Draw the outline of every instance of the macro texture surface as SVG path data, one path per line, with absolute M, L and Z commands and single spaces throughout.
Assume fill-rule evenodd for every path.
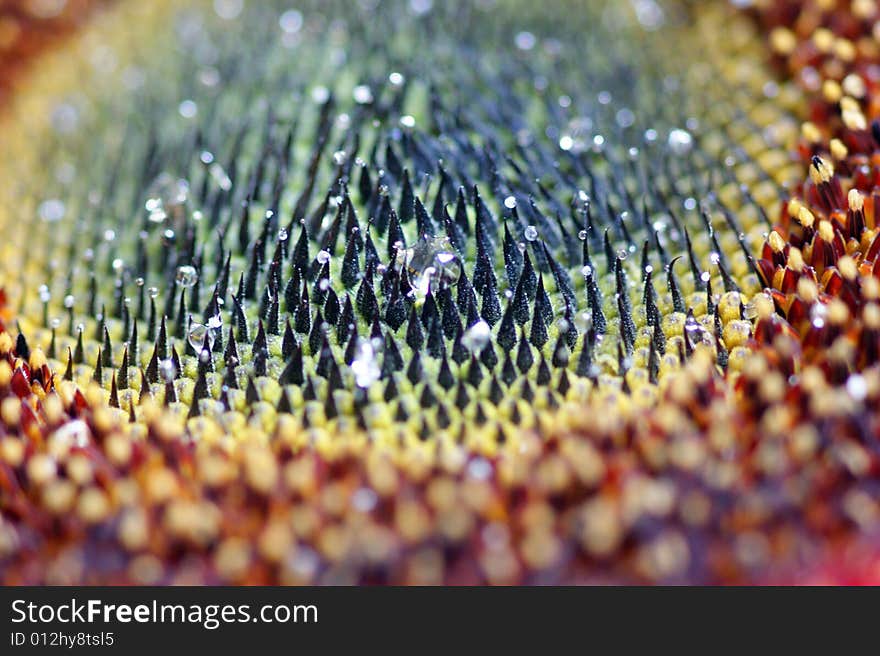
M 36 63 L 2 110 L 0 216 L 0 579 L 7 583 L 718 583 L 871 580 L 877 522 L 877 431 L 880 241 L 875 240 L 875 161 L 876 5 L 872 2 L 762 2 L 588 2 L 302 2 L 295 9 L 272 2 L 121 2 L 98 14 L 73 42 Z

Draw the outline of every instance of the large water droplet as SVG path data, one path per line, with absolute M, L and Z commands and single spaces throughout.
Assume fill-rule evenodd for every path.
M 179 286 L 185 288 L 190 288 L 194 286 L 198 280 L 198 273 L 194 267 L 189 265 L 182 265 L 177 268 L 176 277 L 176 281 Z
M 359 85 L 353 88 L 353 97 L 356 103 L 361 104 L 370 104 L 373 100 L 373 95 L 371 89 L 365 85 Z
M 487 322 L 480 320 L 467 329 L 462 336 L 461 341 L 462 345 L 474 354 L 481 352 L 489 342 L 491 338 L 491 329 Z
M 686 155 L 690 152 L 693 145 L 693 140 L 691 134 L 685 130 L 681 129 L 674 129 L 669 133 L 668 140 L 668 146 L 672 153 L 678 156 L 682 156 Z
M 177 371 L 174 362 L 169 357 L 159 362 L 160 374 L 165 382 L 172 382 L 177 375 Z
M 190 325 L 187 336 L 187 339 L 190 345 L 196 353 L 200 353 L 206 345 L 209 351 L 213 348 L 214 340 L 214 331 L 210 329 L 207 325 L 193 322 Z
M 422 298 L 426 297 L 429 292 L 433 293 L 451 286 L 457 283 L 461 274 L 461 263 L 454 251 L 448 237 L 432 237 L 425 235 L 411 248 L 398 252 L 397 259 L 398 265 L 406 267 L 409 273 L 410 282 L 417 295 Z

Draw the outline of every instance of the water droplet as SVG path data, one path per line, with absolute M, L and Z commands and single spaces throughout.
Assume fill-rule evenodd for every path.
M 587 239 L 588 234 L 586 230 L 581 230 L 578 232 L 578 236 L 579 240 L 584 241 Z
M 399 86 L 403 85 L 405 81 L 405 76 L 398 72 L 393 72 L 389 74 L 389 82 L 394 86 Z
M 506 208 L 511 209 L 515 208 L 517 204 L 516 198 L 513 196 L 507 196 L 504 200 L 504 204 Z
M 633 5 L 637 20 L 646 31 L 653 31 L 661 27 L 666 19 L 662 7 L 654 0 L 634 0 Z
M 480 320 L 467 329 L 462 336 L 461 341 L 462 345 L 474 354 L 481 352 L 489 342 L 491 338 L 491 329 L 487 322 Z
M 343 165 L 346 161 L 347 157 L 347 153 L 343 150 L 337 150 L 333 155 L 333 160 L 335 165 L 339 166 Z
M 628 250 L 625 248 L 621 248 L 616 251 L 616 255 L 619 260 L 625 260 L 628 256 Z
M 622 108 L 616 113 L 615 118 L 618 125 L 622 128 L 627 128 L 633 125 L 635 118 L 634 113 L 629 108 Z
M 668 140 L 668 145 L 673 154 L 680 156 L 686 155 L 690 152 L 693 145 L 693 140 L 691 134 L 685 130 L 681 129 L 674 129 L 669 133 Z
M 433 0 L 410 0 L 410 7 L 412 11 L 415 15 L 420 16 L 426 14 L 431 11 L 433 4 Z
M 855 400 L 860 401 L 864 400 L 866 398 L 868 390 L 867 384 L 865 378 L 859 374 L 853 374 L 847 379 L 846 386 L 846 390 Z
M 365 513 L 372 511 L 378 503 L 378 495 L 372 490 L 365 487 L 361 487 L 352 494 L 352 507 L 360 512 Z
M 148 293 L 151 299 L 152 298 L 153 299 L 157 298 L 159 292 L 158 288 L 153 286 L 148 289 Z
M 409 128 L 414 128 L 416 124 L 415 118 L 410 115 L 403 115 L 400 119 L 400 123 L 402 127 Z
M 283 32 L 287 34 L 293 34 L 299 31 L 303 24 L 303 17 L 301 12 L 292 9 L 282 13 L 279 19 L 279 24 Z
M 180 115 L 185 118 L 191 118 L 195 117 L 198 111 L 197 104 L 192 100 L 188 99 L 181 102 L 178 108 Z
M 200 83 L 206 87 L 215 87 L 220 81 L 220 73 L 216 68 L 208 67 L 200 71 L 198 76 Z
M 316 257 L 317 261 L 322 265 L 330 261 L 332 255 L 326 250 L 320 250 Z
M 530 225 L 525 228 L 524 235 L 528 241 L 533 242 L 537 240 L 538 236 L 538 232 L 535 226 Z
M 63 303 L 65 308 L 69 309 L 73 308 L 75 301 L 74 296 L 70 295 L 66 295 L 63 301 Z
M 487 480 L 492 474 L 492 466 L 489 461 L 481 457 L 477 456 L 468 463 L 467 472 L 470 477 L 480 480 Z
M 198 280 L 198 273 L 195 268 L 189 265 L 182 265 L 177 268 L 176 275 L 176 281 L 178 285 L 184 288 L 190 288 L 194 286 Z
M 214 183 L 223 191 L 229 191 L 232 187 L 232 181 L 222 166 L 217 162 L 215 162 L 209 166 L 209 172 Z
M 38 208 L 38 214 L 43 221 L 51 223 L 59 221 L 64 217 L 65 211 L 65 205 L 61 200 L 55 199 L 49 199 L 42 202 Z
M 207 338 L 207 347 L 209 351 L 213 348 L 214 340 L 214 331 L 207 325 L 193 322 L 190 325 L 187 336 L 187 340 L 196 353 L 201 353 L 205 345 L 205 341 Z
M 214 0 L 213 6 L 216 13 L 219 17 L 225 20 L 234 20 L 240 15 L 243 9 L 244 0 Z
M 353 88 L 353 97 L 356 103 L 361 104 L 370 104 L 373 100 L 373 94 L 369 87 L 365 85 L 359 85 Z
M 515 37 L 515 43 L 517 48 L 524 51 L 532 50 L 536 44 L 536 37 L 531 33 L 527 31 L 523 31 L 518 33 Z
M 154 223 L 162 223 L 169 215 L 178 216 L 189 197 L 189 183 L 183 179 L 177 179 L 163 171 L 148 188 L 145 208 L 149 213 L 148 219 Z
M 165 382 L 172 382 L 177 374 L 176 368 L 172 359 L 167 358 L 160 361 L 159 366 L 161 376 Z
M 586 278 L 587 277 L 591 276 L 593 272 L 592 267 L 589 265 L 584 265 L 581 270 L 582 275 Z
M 574 322 L 577 329 L 580 333 L 587 333 L 592 327 L 592 311 L 588 310 L 583 312 L 579 312 L 574 315 Z
M 434 293 L 457 283 L 461 274 L 461 264 L 452 247 L 448 237 L 432 237 L 425 235 L 413 247 L 397 253 L 397 264 L 407 268 L 411 285 L 418 296 L 424 298 L 430 292 Z
M 48 287 L 44 284 L 39 287 L 38 292 L 40 300 L 44 303 L 48 303 L 51 297 L 51 295 Z
M 380 378 L 381 372 L 372 343 L 368 340 L 363 339 L 359 339 L 355 356 L 350 366 L 355 377 L 355 381 L 358 387 L 367 388 Z
M 90 431 L 85 421 L 81 420 L 74 420 L 65 423 L 53 433 L 49 439 L 53 444 L 64 448 L 69 448 L 75 446 L 81 448 L 87 446 L 90 435 Z

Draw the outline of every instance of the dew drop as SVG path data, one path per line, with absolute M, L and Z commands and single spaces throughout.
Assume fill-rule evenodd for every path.
M 187 340 L 196 353 L 201 353 L 205 345 L 205 341 L 207 338 L 207 347 L 209 351 L 213 348 L 214 340 L 214 331 L 210 329 L 207 325 L 193 322 L 190 326 L 187 335 Z
M 178 285 L 184 288 L 190 288 L 194 286 L 198 280 L 198 274 L 195 268 L 189 265 L 182 265 L 177 268 L 176 275 L 176 281 Z
M 365 85 L 359 85 L 354 88 L 352 94 L 356 103 L 361 104 L 370 104 L 373 100 L 373 94 L 369 87 Z
M 515 37 L 515 43 L 517 48 L 524 51 L 532 50 L 536 44 L 536 37 L 531 32 L 525 31 L 521 31 Z
M 667 142 L 672 153 L 678 156 L 685 156 L 690 152 L 693 145 L 693 140 L 691 134 L 685 130 L 676 128 L 670 131 Z
M 178 108 L 178 111 L 182 117 L 187 118 L 191 118 L 195 117 L 198 111 L 197 104 L 192 100 L 187 99 L 181 102 Z
M 159 366 L 160 372 L 165 382 L 172 382 L 177 374 L 176 368 L 172 359 L 167 358 L 160 361 Z
M 64 217 L 65 211 L 65 205 L 60 199 L 49 199 L 42 202 L 38 208 L 38 213 L 41 219 L 45 222 L 53 223 L 59 221 Z
M 189 196 L 189 183 L 183 179 L 175 178 L 166 172 L 162 172 L 147 189 L 147 199 L 145 203 L 145 208 L 149 214 L 148 219 L 154 223 L 162 223 L 170 215 L 176 215 L 187 201 Z
M 466 330 L 461 339 L 462 345 L 474 354 L 481 352 L 487 345 L 491 338 L 491 329 L 487 322 L 480 320 Z
M 350 366 L 355 378 L 356 385 L 361 388 L 367 388 L 380 378 L 381 372 L 376 356 L 373 345 L 369 340 L 359 339 L 355 356 Z
M 300 11 L 294 10 L 287 10 L 280 15 L 279 22 L 280 27 L 285 34 L 293 34 L 299 31 L 303 24 L 303 17 Z

